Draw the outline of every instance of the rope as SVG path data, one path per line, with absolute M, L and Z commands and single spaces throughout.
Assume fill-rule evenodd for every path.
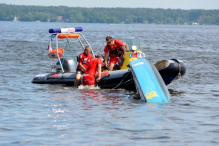
M 69 38 L 67 36 L 67 42 L 65 48 L 65 50 L 66 50 L 67 50 L 68 45 L 71 51 L 73 56 L 74 56 L 74 55 L 71 48 L 69 41 Z M 62 67 L 64 63 L 65 53 L 66 51 L 64 51 L 63 57 L 61 58 L 63 58 L 62 65 Z M 73 59 L 75 60 L 74 57 Z
M 68 45 L 72 53 L 73 58 L 75 62 L 77 62 L 76 58 L 74 56 L 73 50 L 70 45 L 69 38 L 67 38 L 67 44 L 65 45 L 69 44 Z M 78 40 L 74 41 L 77 42 L 77 41 Z
M 132 79 L 130 79 L 127 81 L 126 82 L 130 81 L 130 83 L 126 84 L 127 85 L 123 87 L 125 87 L 132 83 L 133 83 L 134 80 Z
M 79 39 L 78 37 L 75 41 L 73 41 L 69 39 L 70 42 L 76 43 Z
M 121 85 L 121 84 L 128 74 L 128 72 L 126 75 L 118 85 L 111 89 L 116 89 L 117 87 Z M 129 81 L 129 80 L 128 79 L 128 81 Z M 126 82 L 127 82 L 127 81 L 126 80 Z
M 64 63 L 65 53 L 66 51 L 64 51 L 64 53 L 62 59 L 63 59 L 62 64 L 62 68 Z M 66 43 L 65 50 L 66 50 L 67 50 L 67 45 Z
M 120 84 L 121 85 L 121 84 L 126 84 L 125 86 L 122 87 L 124 88 L 130 84 L 133 83 L 134 80 L 132 79 L 127 80 L 126 82 Z M 115 87 L 113 89 L 116 89 Z M 127 82 L 128 84 L 126 84 Z M 128 83 L 129 82 L 129 83 Z

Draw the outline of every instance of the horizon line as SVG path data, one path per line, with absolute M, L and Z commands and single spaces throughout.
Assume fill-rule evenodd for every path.
M 176 10 L 219 10 L 219 9 L 211 9 L 197 8 L 191 9 L 175 8 L 159 8 L 158 6 L 158 8 L 142 7 L 88 7 L 76 6 L 72 6 L 58 5 L 59 6 L 55 5 L 57 6 L 49 5 L 28 5 L 16 4 L 12 4 L 0 3 L 0 5 L 7 5 L 22 6 L 34 6 L 49 7 L 67 7 L 72 8 L 70 7 L 75 8 L 122 8 L 126 9 L 124 8 L 133 9 L 139 8 L 144 9 L 160 9 L 169 10 L 167 9 Z

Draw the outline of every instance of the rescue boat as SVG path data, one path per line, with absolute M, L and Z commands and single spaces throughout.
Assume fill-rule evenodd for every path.
M 155 80 L 159 86 L 162 84 L 167 85 L 183 76 L 186 72 L 186 68 L 184 62 L 176 59 L 164 60 L 159 61 L 154 64 L 149 63 L 146 58 L 145 54 L 141 50 L 140 43 L 139 39 L 135 39 L 123 40 L 123 42 L 127 43 L 130 49 L 125 52 L 122 58 L 115 66 L 113 71 L 108 71 L 106 67 L 103 69 L 102 76 L 100 81 L 95 84 L 102 89 L 124 89 L 142 92 L 142 95 L 146 102 L 146 97 L 142 90 L 140 91 L 141 86 L 147 86 L 145 85 L 140 85 L 140 80 L 148 77 L 143 74 L 149 70 L 150 74 L 154 75 L 160 79 Z M 50 29 L 49 32 L 51 34 L 48 45 L 48 56 L 50 60 L 51 71 L 48 73 L 38 74 L 33 78 L 32 83 L 43 84 L 62 84 L 73 85 L 75 80 L 76 75 L 77 61 L 77 57 L 80 53 L 84 52 L 85 46 L 90 46 L 92 56 L 95 57 L 95 54 L 82 32 L 83 29 L 80 27 L 75 28 L 68 28 Z M 135 69 L 136 64 L 144 64 L 145 67 L 139 70 Z M 137 63 L 133 64 L 133 61 L 137 60 Z M 169 99 L 169 95 L 165 96 Z M 97 51 L 96 54 L 100 55 Z M 151 82 L 155 82 L 153 79 Z M 147 82 L 147 79 L 144 81 Z M 151 92 L 154 93 L 155 91 Z

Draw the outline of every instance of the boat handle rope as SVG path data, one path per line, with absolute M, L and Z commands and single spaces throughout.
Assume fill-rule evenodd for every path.
M 134 80 L 132 79 L 130 79 L 125 82 L 120 84 L 120 85 L 123 84 L 128 83 L 127 85 L 123 87 L 129 86 L 128 85 L 132 83 L 133 83 Z M 127 82 L 131 82 L 129 83 Z M 115 87 L 114 89 L 116 89 Z
M 122 84 L 123 80 L 127 77 L 128 73 L 126 75 L 118 85 L 111 89 L 115 89 Z M 129 69 L 129 71 L 130 71 L 130 70 Z

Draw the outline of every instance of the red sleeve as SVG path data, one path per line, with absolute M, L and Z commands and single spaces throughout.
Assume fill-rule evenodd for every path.
M 79 63 L 82 63 L 83 61 L 83 54 L 82 52 L 79 56 Z
M 104 49 L 104 52 L 107 53 L 108 53 L 109 49 L 108 51 L 108 45 L 106 45 Z
M 97 65 L 101 64 L 102 66 L 101 59 L 98 59 L 97 63 L 99 64 Z
M 116 40 L 116 44 L 119 49 L 121 46 L 124 46 L 124 43 L 120 40 Z

